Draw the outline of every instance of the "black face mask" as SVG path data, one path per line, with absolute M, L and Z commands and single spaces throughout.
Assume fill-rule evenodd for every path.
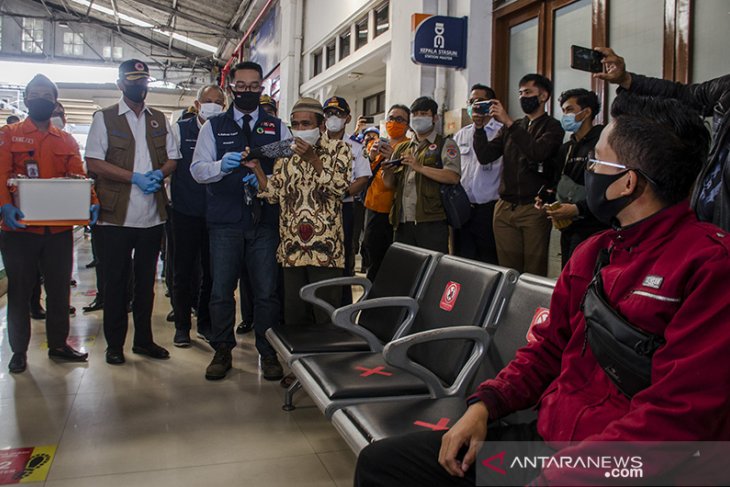
M 124 87 L 126 88 L 123 91 L 124 95 L 133 102 L 137 103 L 141 103 L 145 100 L 148 90 L 146 86 L 142 85 L 132 85 Z
M 41 122 L 45 122 L 49 120 L 57 104 L 47 99 L 39 98 L 34 99 L 26 100 L 25 103 L 29 113 L 30 118 L 35 121 Z
M 257 108 L 259 104 L 260 97 L 260 93 L 247 91 L 242 92 L 232 91 L 235 106 L 240 110 L 244 112 L 251 112 Z
M 617 214 L 632 202 L 634 198 L 630 196 L 624 196 L 609 201 L 606 197 L 606 191 L 609 186 L 626 174 L 626 171 L 613 175 L 599 174 L 586 170 L 585 175 L 586 201 L 589 209 L 594 216 L 600 221 L 607 225 L 611 225 Z
M 532 96 L 530 97 L 520 97 L 520 103 L 521 107 L 524 113 L 530 114 L 536 111 L 540 106 L 539 96 Z

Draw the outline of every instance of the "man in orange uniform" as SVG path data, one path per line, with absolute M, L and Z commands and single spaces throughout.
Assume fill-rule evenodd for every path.
M 9 363 L 10 373 L 21 373 L 26 369 L 27 361 L 26 355 L 30 338 L 30 298 L 39 267 L 44 278 L 47 297 L 46 331 L 50 358 L 78 362 L 86 361 L 88 354 L 76 351 L 66 343 L 69 331 L 69 305 L 73 242 L 71 226 L 42 226 L 28 227 L 20 221 L 24 218 L 22 211 L 14 205 L 6 181 L 12 177 L 49 178 L 86 175 L 77 144 L 71 135 L 58 129 L 49 122 L 52 114 L 57 105 L 58 91 L 54 83 L 43 75 L 36 75 L 26 86 L 25 102 L 30 114 L 25 121 L 8 126 L 0 135 L 0 212 L 2 216 L 2 232 L 0 236 L 0 247 L 8 278 L 8 309 L 7 314 L 9 341 L 13 355 Z M 91 224 L 95 223 L 99 210 L 96 198 L 92 193 L 92 204 L 90 208 Z

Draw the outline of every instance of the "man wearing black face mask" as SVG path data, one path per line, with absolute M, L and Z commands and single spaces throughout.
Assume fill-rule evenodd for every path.
M 699 115 L 676 101 L 620 96 L 612 107 L 612 121 L 602 132 L 585 174 L 588 204 L 594 215 L 616 227 L 592 237 L 579 246 L 557 282 L 552 296 L 549 319 L 531 328 L 531 339 L 495 378 L 483 382 L 466 402 L 468 409 L 448 431 L 427 431 L 389 438 L 370 445 L 361 452 L 355 475 L 356 487 L 433 485 L 446 486 L 473 486 L 478 467 L 477 456 L 482 441 L 528 440 L 548 443 L 572 442 L 558 453 L 561 458 L 584 458 L 607 453 L 606 445 L 622 442 L 621 455 L 627 458 L 635 454 L 652 469 L 644 470 L 644 483 L 655 485 L 694 484 L 699 473 L 715 476 L 706 485 L 727 485 L 727 473 L 718 458 L 703 448 L 703 463 L 694 455 L 698 448 L 673 445 L 671 453 L 657 446 L 682 441 L 726 441 L 730 436 L 730 363 L 727 359 L 730 338 L 726 317 L 729 313 L 730 238 L 718 226 L 699 222 L 688 206 L 687 196 L 705 161 L 710 138 Z M 564 468 L 548 463 L 542 471 L 532 472 L 519 485 L 606 485 L 605 470 L 596 468 Z M 536 423 L 491 427 L 511 413 L 539 405 Z
M 26 85 L 25 100 L 29 115 L 25 121 L 5 127 L 0 133 L 0 215 L 2 219 L 2 231 L 0 235 L 0 249 L 6 268 L 9 285 L 7 314 L 8 336 L 13 355 L 8 365 L 10 373 L 22 373 L 26 368 L 26 355 L 31 333 L 29 304 L 39 269 L 45 280 L 47 312 L 45 316 L 49 357 L 76 362 L 86 361 L 88 354 L 76 351 L 66 344 L 69 331 L 69 278 L 72 268 L 73 235 L 71 226 L 27 226 L 22 221 L 24 214 L 15 204 L 7 183 L 8 179 L 17 175 L 28 178 L 53 178 L 85 175 L 78 145 L 71 135 L 56 128 L 51 122 L 51 116 L 57 104 L 58 92 L 56 85 L 44 75 L 37 75 Z M 95 203 L 90 209 L 92 226 L 98 217 L 99 206 Z M 92 193 L 94 204 L 96 199 Z
M 474 148 L 478 161 L 482 164 L 489 164 L 503 156 L 503 170 L 499 190 L 500 198 L 496 205 L 494 215 L 494 230 L 499 264 L 519 271 L 542 275 L 547 275 L 547 257 L 551 225 L 544 211 L 534 208 L 534 200 L 542 188 L 553 188 L 559 168 L 555 157 L 562 143 L 564 132 L 560 123 L 545 112 L 545 105 L 551 97 L 552 85 L 549 79 L 539 74 L 527 74 L 519 82 L 520 104 L 526 117 L 513 121 L 499 100 L 492 100 L 489 115 L 504 125 L 501 132 L 490 141 L 484 131 L 474 131 Z
M 280 380 L 283 376 L 283 370 L 273 349 L 265 337 L 266 330 L 279 322 L 281 306 L 277 291 L 278 275 L 276 252 L 279 242 L 279 207 L 256 198 L 255 177 L 244 165 L 242 153 L 248 148 L 256 148 L 291 137 L 291 133 L 281 120 L 267 114 L 259 105 L 263 79 L 261 66 L 253 62 L 243 62 L 236 65 L 229 74 L 229 93 L 234 101 L 226 112 L 210 118 L 201 128 L 189 172 L 198 183 L 206 185 L 207 197 L 206 217 L 210 238 L 211 269 L 213 281 L 210 305 L 211 324 L 210 343 L 216 352 L 204 375 L 209 380 L 223 380 L 232 366 L 232 350 L 235 346 L 235 305 L 234 292 L 241 273 L 241 266 L 245 265 L 252 283 L 255 340 L 264 380 Z M 259 163 L 266 175 L 272 175 L 274 159 L 262 158 Z
M 167 196 L 162 187 L 162 180 L 175 170 L 177 160 L 181 157 L 168 121 L 163 113 L 147 106 L 144 101 L 148 91 L 149 71 L 145 62 L 133 59 L 120 64 L 117 86 L 124 94 L 118 103 L 95 113 L 87 140 L 86 157 L 89 170 L 97 175 L 96 186 L 102 204 L 99 231 L 103 253 L 101 260 L 104 271 L 104 331 L 107 342 L 106 361 L 110 364 L 119 365 L 125 362 L 123 350 L 128 328 L 127 305 L 127 291 L 133 255 L 134 295 L 132 307 L 135 331 L 132 352 L 158 359 L 169 358 L 169 351 L 153 342 L 151 324 L 156 268 L 166 213 Z

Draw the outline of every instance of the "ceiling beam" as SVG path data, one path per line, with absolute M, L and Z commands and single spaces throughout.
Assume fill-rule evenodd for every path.
M 150 29 L 150 37 L 130 29 L 120 25 L 118 34 L 124 36 L 137 40 L 158 48 L 164 51 L 168 51 L 168 47 L 167 43 L 159 41 L 151 37 L 152 32 Z M 170 51 L 182 55 L 194 65 L 196 62 L 209 67 L 215 63 L 206 59 L 188 51 L 172 46 Z M 113 31 L 117 31 L 117 27 L 114 23 L 106 22 L 91 15 L 87 20 L 79 16 L 74 16 L 76 20 L 85 23 L 89 23 Z M 33 2 L 39 4 L 44 1 L 46 5 L 54 11 L 64 14 L 66 16 L 62 6 L 48 0 L 30 0 Z M 149 54 L 150 57 L 154 58 L 154 54 Z
M 240 33 L 231 29 L 225 24 L 210 18 L 210 15 L 187 6 L 185 10 L 178 10 L 155 0 L 131 0 L 135 3 L 150 7 L 169 14 L 173 14 L 179 18 L 198 24 L 198 25 L 210 28 L 212 25 L 215 29 L 210 30 L 221 29 L 223 34 L 230 35 L 240 35 Z

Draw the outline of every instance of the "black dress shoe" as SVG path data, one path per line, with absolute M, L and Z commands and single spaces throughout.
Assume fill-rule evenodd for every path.
M 170 356 L 169 352 L 164 348 L 154 343 L 151 343 L 145 346 L 133 346 L 132 351 L 136 354 L 145 355 L 157 359 L 168 359 Z
M 72 362 L 86 362 L 88 358 L 88 353 L 82 353 L 73 349 L 73 348 L 67 345 L 62 346 L 64 347 L 59 348 L 49 349 L 48 354 L 49 358 L 59 359 Z
M 106 362 L 113 365 L 119 365 L 125 363 L 124 353 L 120 350 L 116 350 L 108 349 L 106 351 Z
M 103 301 L 99 301 L 98 299 L 94 299 L 89 305 L 82 308 L 84 313 L 102 310 L 104 305 Z
M 248 333 L 252 331 L 254 326 L 253 323 L 248 323 L 242 322 L 237 326 L 236 330 L 236 334 L 244 334 Z
M 26 353 L 14 353 L 12 356 L 8 366 L 9 372 L 14 374 L 21 373 L 25 371 L 27 366 L 27 360 Z
M 31 310 L 31 318 L 35 320 L 42 320 L 46 318 L 46 312 L 41 306 L 40 308 Z

